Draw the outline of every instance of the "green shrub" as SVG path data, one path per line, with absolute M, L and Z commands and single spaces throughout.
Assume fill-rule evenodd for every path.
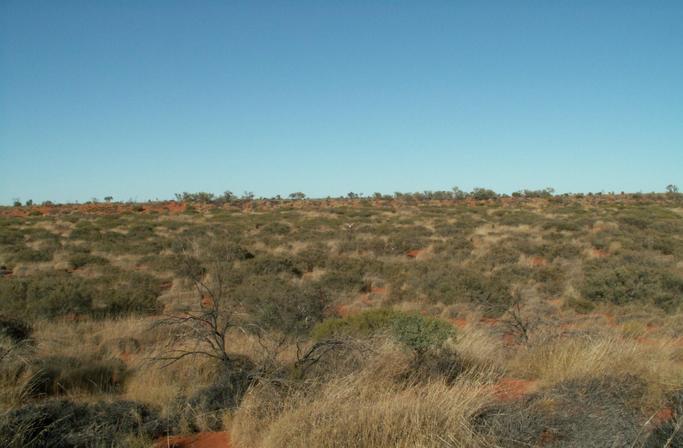
M 290 234 L 292 228 L 288 224 L 280 222 L 271 222 L 261 227 L 260 231 L 261 235 L 273 235 L 282 236 Z
M 86 253 L 77 253 L 72 255 L 68 259 L 69 263 L 76 269 L 80 268 L 87 265 L 105 265 L 109 264 L 109 260 L 103 257 Z
M 645 260 L 639 259 L 635 255 L 614 260 L 596 260 L 586 263 L 584 269 L 585 278 L 581 288 L 582 296 L 590 301 L 601 302 L 607 302 L 619 305 L 634 303 L 652 303 L 666 310 L 676 310 L 683 302 L 683 279 L 665 267 L 649 263 Z
M 415 266 L 413 271 L 408 274 L 405 294 L 410 295 L 416 294 L 426 297 L 429 301 L 450 304 L 462 302 L 470 303 L 482 306 L 487 314 L 495 315 L 501 313 L 507 306 L 511 299 L 509 285 L 504 277 L 496 272 L 488 275 L 478 270 L 471 268 L 466 268 L 441 261 L 430 261 Z
M 91 314 L 97 317 L 118 316 L 133 314 L 153 314 L 160 311 L 160 305 L 157 300 L 162 291 L 162 280 L 147 274 L 136 272 L 117 275 L 111 275 L 93 279 L 90 283 L 92 302 Z
M 4 313 L 17 316 L 23 316 L 28 318 L 45 317 L 49 318 L 69 314 L 84 314 L 89 313 L 92 299 L 84 280 L 63 274 L 47 274 L 45 275 L 22 278 L 12 278 L 0 283 L 0 310 Z
M 324 243 L 315 243 L 305 248 L 297 253 L 294 258 L 295 264 L 301 266 L 305 272 L 310 272 L 316 268 L 323 268 L 326 266 L 329 255 L 329 249 Z
M 279 331 L 289 334 L 300 334 L 307 333 L 313 325 L 322 320 L 324 311 L 329 302 L 323 290 L 313 285 L 298 287 L 275 276 L 253 276 L 235 289 L 234 294 L 246 305 L 247 309 L 254 320 L 262 329 Z
M 38 262 L 43 262 L 52 261 L 54 254 L 54 248 L 47 248 L 43 250 L 38 250 L 23 246 L 15 246 L 12 250 L 9 260 L 15 263 L 20 262 L 27 262 L 31 263 Z
M 367 337 L 382 333 L 387 333 L 419 354 L 424 353 L 428 350 L 438 348 L 450 337 L 454 336 L 455 332 L 453 326 L 444 321 L 414 313 L 404 313 L 387 309 L 376 309 L 343 318 L 329 318 L 314 327 L 311 333 L 312 339 L 319 340 L 340 337 Z
M 287 257 L 268 255 L 261 255 L 254 257 L 248 264 L 244 263 L 246 268 L 255 275 L 275 275 L 283 273 L 299 277 L 303 275 L 302 270 L 297 266 L 293 260 Z
M 386 330 L 391 327 L 392 320 L 396 317 L 397 312 L 389 309 L 377 309 L 367 311 L 354 315 L 343 318 L 330 318 L 326 319 L 315 326 L 311 333 L 312 338 L 318 340 L 342 336 L 365 337 L 371 336 L 379 332 Z
M 368 287 L 364 278 L 363 269 L 361 265 L 355 266 L 344 263 L 328 266 L 328 271 L 315 283 L 321 288 L 331 294 L 347 293 L 354 292 L 359 292 Z
M 87 279 L 62 273 L 47 273 L 35 276 L 11 278 L 0 282 L 0 313 L 28 318 L 52 318 L 68 315 L 88 315 L 99 317 L 124 315 L 133 313 L 148 314 L 159 311 L 157 299 L 161 292 L 161 280 L 142 273 L 112 274 L 91 279 Z
M 391 331 L 398 341 L 404 344 L 421 354 L 432 348 L 439 347 L 450 337 L 455 333 L 453 326 L 444 321 L 416 314 L 407 314 L 399 313 L 392 319 L 391 326 Z

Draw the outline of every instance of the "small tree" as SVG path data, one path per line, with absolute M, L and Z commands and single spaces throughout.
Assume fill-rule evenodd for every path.
M 289 194 L 289 198 L 293 200 L 302 200 L 306 198 L 306 195 L 302 192 L 296 192 Z
M 454 199 L 465 199 L 467 195 L 467 193 L 461 190 L 458 186 L 454 186 L 452 189 L 452 195 Z
M 243 307 L 238 299 L 228 294 L 232 265 L 236 260 L 247 258 L 249 253 L 232 244 L 214 244 L 206 248 L 202 262 L 198 257 L 201 248 L 199 244 L 185 241 L 177 243 L 178 262 L 177 273 L 180 277 L 190 282 L 196 292 L 196 302 L 192 309 L 183 313 L 168 316 L 157 322 L 157 326 L 167 327 L 171 334 L 165 353 L 156 359 L 171 364 L 189 356 L 205 356 L 216 360 L 225 365 L 229 365 L 233 359 L 227 350 L 228 334 L 231 329 L 240 325 L 240 313 Z
M 482 188 L 474 188 L 470 194 L 474 199 L 479 200 L 486 200 L 498 198 L 498 194 L 494 191 L 490 189 Z
M 236 199 L 236 196 L 231 191 L 227 190 L 223 193 L 222 198 L 222 200 L 225 202 L 230 202 Z
M 109 203 L 112 202 L 113 198 L 112 196 L 105 196 L 104 198 L 105 202 Z
M 675 194 L 679 192 L 679 188 L 678 186 L 673 184 L 669 184 L 666 188 L 667 193 L 671 194 Z

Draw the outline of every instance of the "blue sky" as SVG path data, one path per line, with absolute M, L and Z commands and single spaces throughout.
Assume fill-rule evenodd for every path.
M 9 203 L 13 198 L 61 201 L 87 200 L 111 195 L 120 200 L 168 198 L 181 191 L 250 191 L 265 196 L 302 191 L 311 196 L 341 195 L 351 191 L 364 193 L 486 187 L 508 193 L 521 188 L 553 187 L 558 191 L 662 191 L 669 182 L 683 186 L 683 11 L 682 1 L 304 1 L 60 1 L 4 0 L 0 2 L 0 203 Z

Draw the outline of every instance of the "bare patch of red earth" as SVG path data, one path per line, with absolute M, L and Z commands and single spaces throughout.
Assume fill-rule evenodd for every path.
M 466 319 L 462 318 L 453 318 L 455 319 L 451 319 L 451 321 L 453 324 L 455 326 L 460 329 L 461 329 L 465 328 L 468 324 L 468 322 Z
M 539 256 L 535 256 L 530 259 L 530 262 L 531 266 L 536 267 L 548 266 L 548 261 L 544 258 Z
M 592 255 L 597 258 L 604 258 L 608 256 L 609 256 L 609 252 L 606 251 L 601 249 L 594 248 L 592 251 Z
M 658 426 L 671 420 L 674 418 L 674 410 L 669 406 L 665 406 L 657 411 L 652 418 L 650 422 L 653 426 Z
M 414 249 L 416 250 L 411 250 L 406 253 L 406 256 L 410 258 L 416 258 L 422 251 L 422 249 Z
M 515 400 L 535 391 L 537 387 L 537 382 L 529 380 L 510 378 L 503 378 L 493 386 L 493 393 L 496 398 L 503 401 L 510 401 Z

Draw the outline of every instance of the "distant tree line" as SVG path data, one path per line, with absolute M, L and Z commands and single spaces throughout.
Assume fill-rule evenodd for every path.
M 493 200 L 499 198 L 550 198 L 558 196 L 553 187 L 549 187 L 539 190 L 521 189 L 510 194 L 498 193 L 491 189 L 479 187 L 474 188 L 469 193 L 456 186 L 449 190 L 427 190 L 420 192 L 395 192 L 391 194 L 376 192 L 370 196 L 366 196 L 362 193 L 350 192 L 345 195 L 337 197 L 338 199 L 389 200 L 463 200 L 467 199 L 478 200 Z M 253 192 L 246 191 L 239 196 L 230 191 L 226 191 L 220 195 L 208 192 L 183 192 L 174 194 L 175 200 L 181 202 L 207 204 L 222 204 L 240 201 L 264 200 L 279 201 L 299 201 L 309 199 L 305 193 L 298 191 L 289 194 L 285 200 L 280 194 L 270 198 L 260 197 L 256 198 Z M 650 193 L 627 193 L 623 192 L 618 193 L 612 192 L 564 193 L 559 196 L 566 197 L 575 197 L 611 195 L 629 195 L 635 198 L 658 194 L 654 192 Z M 679 187 L 674 184 L 670 184 L 665 187 L 665 195 L 680 197 Z M 19 198 L 14 198 L 12 202 L 15 207 L 25 206 L 29 207 L 35 205 L 34 201 L 30 199 L 22 203 Z M 50 200 L 41 202 L 41 206 L 51 206 L 56 204 Z M 113 202 L 113 196 L 104 196 L 104 202 L 109 203 Z M 99 202 L 97 198 L 93 198 L 85 204 L 93 204 Z M 131 198 L 127 203 L 139 203 Z M 145 202 L 159 202 L 158 198 L 156 201 L 149 200 Z M 333 199 L 329 196 L 322 199 Z

